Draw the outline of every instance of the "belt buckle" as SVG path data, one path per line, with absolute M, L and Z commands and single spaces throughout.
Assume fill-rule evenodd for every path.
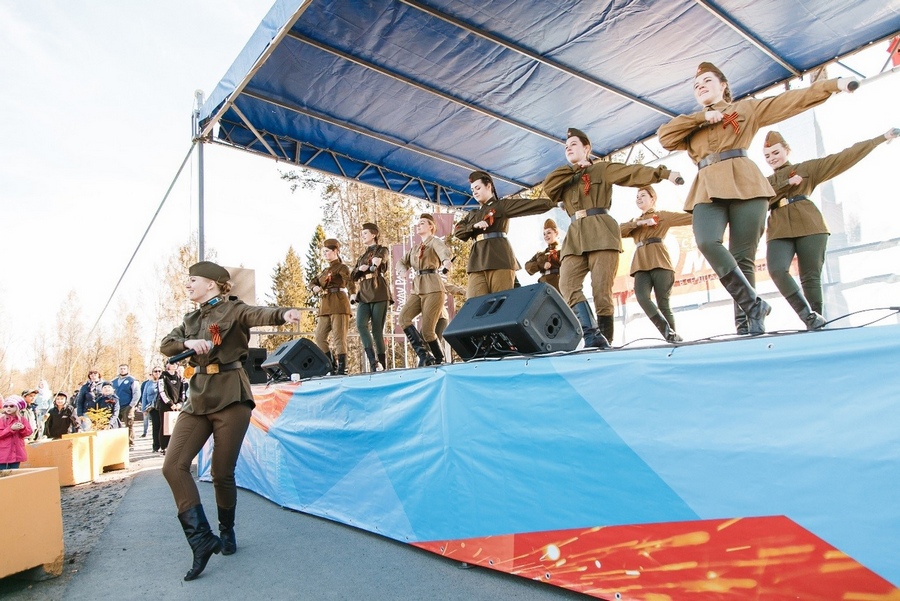
M 479 234 L 477 235 L 476 236 L 476 242 L 484 240 L 484 234 Z
M 576 210 L 574 215 L 576 219 L 582 219 L 586 217 L 587 216 L 587 212 L 586 208 L 581 210 Z
M 210 364 L 206 366 L 206 372 L 209 376 L 210 375 L 218 374 L 220 370 L 219 369 L 219 364 Z
M 711 165 L 720 162 L 720 153 L 713 153 L 709 155 L 708 155 L 706 159 L 707 161 L 707 165 Z

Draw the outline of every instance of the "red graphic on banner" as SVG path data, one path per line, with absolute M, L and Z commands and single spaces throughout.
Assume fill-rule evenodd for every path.
M 251 415 L 250 423 L 254 426 L 266 433 L 280 416 L 296 389 L 301 383 L 284 383 L 276 385 L 264 386 L 259 385 L 252 387 L 254 400 L 256 405 Z
M 637 601 L 814 600 L 900 601 L 898 588 L 784 516 L 762 517 L 587 528 L 420 543 L 414 545 L 458 561 L 529 578 L 603 599 Z

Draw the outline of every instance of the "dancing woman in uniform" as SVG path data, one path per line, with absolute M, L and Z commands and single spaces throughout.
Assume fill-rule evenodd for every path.
M 556 205 L 546 198 L 532 199 L 499 199 L 491 176 L 483 171 L 475 171 L 469 175 L 472 194 L 480 206 L 466 214 L 454 227 L 454 236 L 463 241 L 473 239 L 474 243 L 469 256 L 467 267 L 467 299 L 514 288 L 515 272 L 519 266 L 507 237 L 510 218 L 539 214 L 551 209 Z
M 400 313 L 401 326 L 418 358 L 418 368 L 444 362 L 444 356 L 439 344 L 435 328 L 441 313 L 445 300 L 445 291 L 439 272 L 448 272 L 451 266 L 451 251 L 444 241 L 435 236 L 437 226 L 432 214 L 421 214 L 416 226 L 416 232 L 422 240 L 412 247 L 398 263 L 397 268 L 404 275 L 410 270 L 415 271 L 410 294 Z M 422 331 L 420 336 L 412 322 L 420 313 L 422 317 L 421 322 Z
M 747 155 L 747 149 L 758 129 L 784 120 L 825 102 L 832 94 L 845 90 L 852 79 L 835 79 L 819 81 L 804 89 L 791 90 L 770 98 L 733 101 L 730 87 L 724 74 L 713 64 L 704 62 L 699 65 L 693 82 L 694 96 L 702 109 L 690 115 L 680 115 L 658 129 L 658 137 L 662 146 L 670 151 L 686 150 L 700 170 L 689 192 L 684 209 L 693 213 L 693 230 L 698 247 L 736 303 L 736 323 L 738 333 L 765 334 L 765 318 L 770 312 L 770 306 L 757 295 L 755 288 L 755 253 L 764 228 L 768 201 L 775 193 L 757 166 Z M 725 228 L 729 228 L 729 248 L 725 248 L 722 242 Z
M 350 295 L 351 303 L 357 302 L 356 325 L 364 351 L 368 359 L 371 372 L 383 371 L 386 361 L 384 338 L 384 328 L 388 305 L 391 299 L 390 290 L 385 277 L 389 262 L 389 249 L 378 244 L 379 230 L 375 223 L 363 223 L 360 238 L 366 249 L 358 259 L 351 273 L 351 279 L 357 282 L 357 293 Z
M 572 219 L 561 251 L 560 284 L 561 295 L 573 310 L 583 329 L 585 346 L 608 349 L 614 333 L 614 306 L 612 292 L 622 246 L 618 223 L 609 213 L 612 200 L 612 185 L 642 187 L 668 179 L 674 183 L 680 180 L 680 175 L 662 166 L 656 168 L 644 166 L 591 160 L 591 143 L 584 132 L 569 127 L 565 141 L 565 154 L 568 164 L 552 171 L 543 181 L 544 192 L 555 202 L 560 203 Z M 583 292 L 583 282 L 590 272 L 593 297 L 597 315 L 596 320 Z
M 340 259 L 340 242 L 335 239 L 326 239 L 323 243 L 323 255 L 328 264 L 321 274 L 310 280 L 309 285 L 313 292 L 321 295 L 318 318 L 315 333 L 315 343 L 331 361 L 337 360 L 333 371 L 336 375 L 346 375 L 346 361 L 348 328 L 351 311 L 349 293 L 353 295 L 356 291 L 355 282 L 351 279 L 349 267 Z M 329 345 L 329 334 L 333 334 L 335 352 L 333 355 Z
M 547 247 L 533 256 L 525 265 L 526 272 L 531 275 L 540 272 L 541 276 L 538 281 L 549 285 L 559 291 L 560 258 L 558 244 L 559 230 L 554 220 L 546 219 L 543 226 L 543 237 Z
M 669 300 L 675 277 L 674 271 L 669 254 L 663 242 L 665 235 L 671 227 L 690 225 L 693 218 L 690 214 L 656 210 L 657 194 L 651 185 L 638 189 L 636 204 L 642 212 L 641 216 L 620 225 L 621 236 L 632 236 L 636 245 L 630 272 L 634 279 L 635 296 L 639 304 L 649 318 L 668 342 L 679 342 L 683 339 L 675 331 L 674 317 L 671 310 Z M 653 303 L 650 297 L 651 291 L 655 292 L 657 304 Z
M 835 154 L 795 164 L 789 163 L 790 147 L 779 132 L 773 131 L 767 133 L 764 145 L 765 160 L 774 171 L 767 179 L 777 194 L 770 200 L 767 230 L 767 260 L 768 270 L 778 289 L 810 331 L 825 326 L 821 277 L 829 231 L 821 213 L 809 197 L 818 185 L 835 177 L 852 167 L 882 143 L 897 138 L 900 130 L 893 128 L 882 135 L 858 143 Z M 800 287 L 788 271 L 795 255 L 798 259 Z
M 229 271 L 215 263 L 204 261 L 190 266 L 187 289 L 190 300 L 198 304 L 198 309 L 184 316 L 184 321 L 161 341 L 160 352 L 171 357 L 190 349 L 194 354 L 189 361 L 196 369 L 190 380 L 190 392 L 184 403 L 169 444 L 162 471 L 172 491 L 178 510 L 178 517 L 193 553 L 193 563 L 183 580 L 192 580 L 199 576 L 214 553 L 233 554 L 237 549 L 234 528 L 237 497 L 234 472 L 244 436 L 249 425 L 254 402 L 247 373 L 242 366 L 247 357 L 251 327 L 300 322 L 300 313 L 297 309 L 249 306 L 228 295 L 231 287 Z M 211 532 L 191 470 L 191 463 L 212 435 L 214 442 L 211 458 L 211 471 L 218 510 L 220 538 Z

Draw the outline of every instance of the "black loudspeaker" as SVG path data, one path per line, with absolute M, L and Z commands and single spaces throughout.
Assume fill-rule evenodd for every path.
M 262 348 L 248 348 L 249 353 L 243 364 L 243 368 L 247 373 L 249 380 L 251 384 L 265 384 L 268 380 L 268 374 L 262 366 L 267 357 L 267 351 Z
M 527 354 L 574 350 L 584 335 L 576 317 L 555 289 L 544 282 L 468 299 L 443 333 L 444 338 L 462 359 L 504 356 L 512 354 Z
M 300 338 L 283 343 L 269 355 L 261 365 L 275 380 L 289 380 L 292 374 L 299 374 L 301 379 L 325 375 L 332 370 L 332 366 L 325 354 L 311 341 L 305 338 Z

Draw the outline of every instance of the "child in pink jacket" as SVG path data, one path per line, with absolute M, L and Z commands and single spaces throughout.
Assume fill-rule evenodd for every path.
M 24 413 L 26 405 L 25 400 L 16 395 L 12 395 L 3 400 L 0 416 L 0 469 L 17 469 L 22 461 L 26 461 L 25 438 L 31 435 L 32 429 Z

